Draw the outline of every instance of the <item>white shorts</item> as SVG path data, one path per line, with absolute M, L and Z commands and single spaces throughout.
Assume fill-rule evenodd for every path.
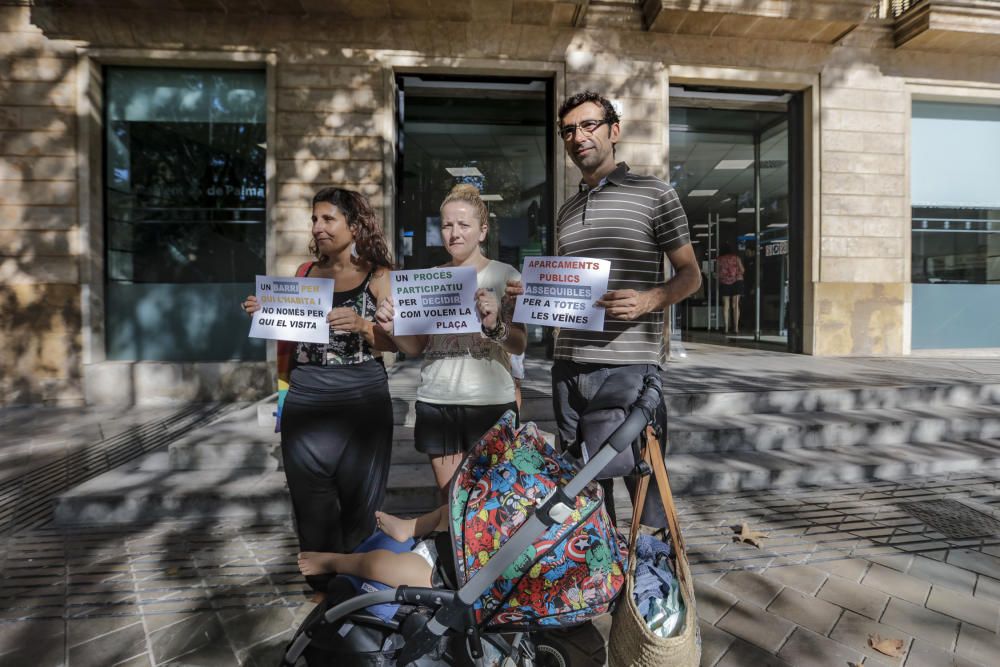
M 524 359 L 525 355 L 523 353 L 518 355 L 511 355 L 510 360 L 512 377 L 516 380 L 523 380 L 525 375 L 524 366 Z

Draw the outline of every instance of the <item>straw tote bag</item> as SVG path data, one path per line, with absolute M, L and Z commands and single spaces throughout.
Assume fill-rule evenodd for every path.
M 651 427 L 647 427 L 643 457 L 655 475 L 665 510 L 672 547 L 675 573 L 678 579 L 680 595 L 685 605 L 684 625 L 677 635 L 665 638 L 658 636 L 649 629 L 635 602 L 634 591 L 636 565 L 636 549 L 639 522 L 649 483 L 649 476 L 642 476 L 638 485 L 629 539 L 629 557 L 625 585 L 614 612 L 609 644 L 609 664 L 613 667 L 699 667 L 701 652 L 701 640 L 695 608 L 693 580 L 659 444 Z

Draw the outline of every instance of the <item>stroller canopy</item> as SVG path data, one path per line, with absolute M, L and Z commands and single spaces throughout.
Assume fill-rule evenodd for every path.
M 623 585 L 623 572 L 627 551 L 605 511 L 601 486 L 592 481 L 577 498 L 568 519 L 552 525 L 473 605 L 478 623 L 496 629 L 516 629 L 579 623 L 606 612 Z M 542 437 L 532 422 L 515 431 L 515 414 L 509 410 L 467 455 L 454 478 L 450 491 L 450 529 L 459 587 L 472 578 L 553 490 L 563 485 L 577 472 Z

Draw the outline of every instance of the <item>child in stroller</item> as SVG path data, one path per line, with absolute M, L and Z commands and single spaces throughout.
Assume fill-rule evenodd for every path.
M 448 539 L 434 539 L 441 562 L 453 561 L 456 587 L 433 587 L 435 568 L 411 552 L 405 560 L 385 554 L 360 556 L 344 554 L 303 554 L 302 567 L 360 571 L 406 563 L 406 567 L 388 574 L 392 589 L 351 597 L 328 609 L 322 607 L 304 622 L 285 655 L 284 665 L 294 665 L 316 635 L 332 634 L 345 638 L 321 664 L 409 665 L 496 664 L 534 665 L 539 633 L 581 624 L 608 612 L 623 584 L 624 547 L 607 516 L 600 486 L 593 480 L 615 456 L 629 448 L 650 421 L 660 400 L 659 383 L 649 382 L 623 423 L 581 469 L 555 452 L 530 422 L 517 431 L 514 412 L 506 413 L 467 455 L 451 483 L 449 504 L 405 526 L 382 514 L 386 528 L 406 537 L 446 524 Z M 405 618 L 381 625 L 384 634 L 365 640 L 366 652 L 348 641 L 357 625 L 373 626 L 362 610 L 394 601 L 408 611 Z M 459 650 L 442 650 L 442 641 L 450 638 L 459 642 Z M 499 659 L 491 659 L 483 644 L 499 649 Z
M 405 519 L 383 512 L 376 512 L 376 521 L 378 529 L 397 542 L 404 543 L 412 539 L 419 539 L 411 551 L 397 552 L 381 549 L 357 553 L 303 552 L 298 555 L 298 566 L 303 575 L 310 576 L 322 574 L 345 574 L 395 587 L 404 585 L 430 587 L 442 587 L 454 580 L 454 575 L 447 572 L 447 560 L 439 560 L 440 544 L 447 539 L 446 556 L 450 551 L 450 543 L 447 506 L 443 505 L 436 509 L 413 519 Z

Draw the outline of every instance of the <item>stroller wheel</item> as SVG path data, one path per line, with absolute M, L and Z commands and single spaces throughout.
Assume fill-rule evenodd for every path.
M 535 650 L 535 664 L 539 667 L 603 667 L 607 661 L 607 651 L 604 639 L 592 623 L 588 622 L 572 628 L 533 633 L 532 638 Z

